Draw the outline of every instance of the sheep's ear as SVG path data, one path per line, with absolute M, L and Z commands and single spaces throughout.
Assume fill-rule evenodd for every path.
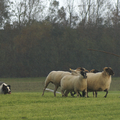
M 72 71 L 77 71 L 70 68 L 69 70 Z
M 80 70 L 83 71 L 86 69 L 82 67 L 81 68 Z
M 80 71 L 84 71 L 86 69 L 82 67 L 79 67 L 75 70 Z
M 93 69 L 89 72 L 95 73 L 100 72 L 98 70 L 94 69 Z
M 104 67 L 103 71 L 104 70 L 105 72 L 108 68 L 109 67 Z
M 69 70 L 72 72 L 76 72 L 77 71 L 70 68 Z
M 93 73 L 95 69 L 93 69 L 89 71 L 91 72 L 92 73 Z
M 87 73 L 89 73 L 89 71 L 87 70 L 83 70 Z
M 80 71 L 81 71 L 81 67 L 79 67 L 75 70 Z

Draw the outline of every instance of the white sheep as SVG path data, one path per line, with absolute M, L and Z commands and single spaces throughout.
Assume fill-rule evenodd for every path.
M 105 67 L 102 72 L 94 73 L 87 73 L 87 92 L 96 91 L 105 91 L 106 93 L 107 94 L 103 97 L 107 97 L 108 91 L 110 87 L 111 81 L 111 75 L 115 74 L 114 73 L 113 70 L 109 67 Z
M 71 92 L 74 91 L 78 94 L 76 95 L 79 96 L 79 91 L 85 91 L 86 94 L 87 92 L 87 81 L 86 77 L 87 79 L 86 72 L 82 71 L 81 70 L 80 74 L 75 76 L 76 75 L 68 75 L 64 76 L 61 80 L 61 84 L 60 82 L 61 86 L 61 90 L 62 96 L 66 96 L 64 92 L 65 92 L 65 89 L 67 91 L 66 94 L 69 93 L 70 90 Z M 87 93 L 86 96 L 87 98 Z
M 87 73 L 88 73 L 90 72 L 86 69 L 82 67 L 78 67 L 76 70 L 70 69 L 71 72 L 75 74 L 76 71 L 76 75 L 77 75 L 79 71 L 83 70 Z M 89 73 L 95 73 L 100 72 L 98 70 L 94 69 L 93 69 L 89 71 L 91 72 Z M 81 97 L 82 95 L 84 98 L 85 95 L 85 92 L 83 91 L 81 96 L 81 94 L 79 93 Z M 93 93 L 93 98 L 94 96 L 94 92 L 97 98 L 97 91 L 94 91 Z M 73 95 L 77 93 L 74 92 L 73 94 L 71 91 L 71 96 L 75 96 Z M 87 92 L 87 96 L 88 98 L 88 94 Z
M 49 83 L 53 83 L 55 86 L 54 92 L 54 96 L 56 96 L 56 92 L 58 88 L 59 86 L 60 88 L 60 82 L 62 78 L 66 75 L 78 75 L 79 73 L 77 70 L 75 71 L 68 72 L 66 71 L 51 71 L 46 78 L 45 82 L 45 86 L 44 87 L 42 97 L 44 94 L 45 90 L 49 84 Z M 81 69 L 82 69 L 82 68 L 81 67 Z M 72 95 L 72 94 L 71 93 L 71 95 Z
M 96 73 L 99 72 L 99 71 L 95 69 L 93 69 L 89 71 L 91 72 L 89 73 Z M 93 98 L 95 94 L 96 98 L 97 96 L 97 91 L 93 91 Z M 84 96 L 85 94 L 83 91 L 82 95 Z M 88 95 L 88 91 L 87 93 L 87 97 L 90 97 Z M 88 74 L 89 72 L 87 72 Z
M 44 94 L 45 90 L 49 84 L 49 83 L 53 83 L 55 86 L 54 92 L 54 96 L 56 96 L 56 92 L 58 88 L 60 85 L 60 80 L 66 75 L 71 75 L 71 73 L 70 72 L 60 71 L 51 71 L 46 78 L 45 82 L 45 86 L 44 87 L 42 97 Z
M 93 69 L 89 71 L 91 72 L 89 73 L 95 73 L 100 72 L 98 70 L 94 69 Z M 97 91 L 94 91 L 93 94 L 93 98 L 95 94 L 96 98 L 97 96 Z M 86 93 L 88 94 L 88 92 Z M 89 95 L 87 95 L 87 96 L 88 96 Z
M 80 71 L 85 71 L 86 73 L 89 72 L 89 71 L 82 67 L 79 67 L 76 69 L 75 70 L 70 68 L 69 70 L 70 70 L 72 75 L 79 75 L 80 73 Z M 75 93 L 70 92 L 71 94 L 71 96 L 73 96 L 77 93 L 74 91 L 73 92 Z M 65 93 L 65 96 L 67 96 L 69 92 L 67 90 Z M 81 92 L 78 92 L 81 97 L 83 96 L 79 93 Z M 84 94 L 85 96 L 85 92 L 83 92 Z

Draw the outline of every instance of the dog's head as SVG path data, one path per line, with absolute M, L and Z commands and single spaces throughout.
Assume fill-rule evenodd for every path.
M 2 89 L 4 94 L 11 94 L 11 86 L 4 83 L 3 84 Z

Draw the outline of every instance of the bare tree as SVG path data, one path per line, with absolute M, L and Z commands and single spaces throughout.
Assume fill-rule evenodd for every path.
M 120 22 L 120 12 L 119 7 L 120 9 L 120 4 L 119 0 L 117 0 L 117 1 L 114 8 L 112 10 L 112 16 L 113 14 L 112 21 L 114 26 L 117 27 Z
M 51 0 L 49 4 L 48 11 L 47 10 L 47 15 L 46 19 L 50 21 L 51 23 L 55 23 L 58 22 L 58 18 L 57 18 L 59 7 L 59 1 L 55 0 Z
M 9 8 L 8 10 L 9 6 L 9 0 L 8 1 L 6 0 L 0 0 L 0 27 L 3 27 L 5 23 L 9 20 Z
M 103 19 L 108 11 L 108 7 L 107 7 L 109 4 L 108 5 L 109 1 L 110 0 L 105 1 L 107 0 L 86 0 L 82 1 L 82 0 L 79 2 L 79 16 L 80 16 L 79 18 L 81 21 L 83 25 L 90 23 L 92 23 L 96 25 L 97 26 L 98 24 L 102 24 L 103 23 Z
M 67 26 L 68 21 L 66 17 L 66 12 L 64 7 L 62 6 L 58 11 L 59 24 L 61 24 Z
M 45 6 L 45 4 L 43 4 L 43 0 L 23 0 L 19 2 L 17 1 L 15 1 L 14 6 L 15 10 L 14 11 L 14 17 L 17 19 L 14 21 L 18 21 L 19 28 L 21 26 L 26 26 L 24 25 L 31 24 L 35 19 L 35 21 L 39 21 L 43 19 L 44 10 Z
M 78 6 L 79 8 L 79 19 L 84 26 L 89 20 L 90 23 L 91 19 L 91 7 L 93 3 L 91 0 L 85 0 L 83 1 L 81 0 Z
M 75 27 L 78 20 L 78 16 L 76 10 L 77 9 L 75 4 L 75 0 L 67 0 L 66 3 L 65 9 L 66 11 L 68 22 L 70 27 Z

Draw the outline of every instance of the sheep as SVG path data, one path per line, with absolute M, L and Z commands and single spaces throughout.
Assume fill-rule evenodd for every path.
M 100 72 L 98 70 L 94 69 L 93 69 L 89 71 L 91 72 L 89 73 L 95 73 Z M 93 98 L 95 93 L 96 98 L 97 96 L 97 91 L 93 91 Z M 83 92 L 82 91 L 82 95 L 85 96 L 85 93 Z M 86 96 L 89 97 L 88 95 Z M 87 93 L 88 94 L 88 91 Z
M 68 71 L 51 71 L 48 75 L 45 81 L 45 84 L 42 95 L 43 97 L 45 90 L 49 84 L 49 83 L 53 83 L 55 86 L 54 92 L 54 96 L 56 96 L 56 92 L 58 88 L 59 86 L 60 88 L 60 80 L 66 75 L 78 75 L 77 69 L 76 71 L 66 72 Z M 78 68 L 81 69 L 82 71 L 82 68 Z M 71 95 L 72 95 L 72 94 L 71 93 Z
M 46 78 L 45 83 L 45 84 L 42 95 L 43 97 L 45 90 L 49 84 L 49 83 L 53 83 L 55 86 L 54 92 L 54 96 L 56 96 L 56 92 L 58 88 L 60 85 L 60 80 L 66 75 L 71 75 L 71 73 L 66 71 L 67 72 L 63 71 L 51 71 Z
M 97 70 L 96 69 L 93 69 L 90 71 L 91 73 L 97 73 L 97 72 L 100 72 Z M 95 91 L 93 92 L 93 98 L 95 93 L 95 96 L 97 97 L 97 91 Z M 89 96 L 87 95 L 87 96 Z M 88 93 L 87 93 L 88 94 Z
M 69 93 L 70 90 L 71 92 L 74 91 L 78 94 L 76 95 L 79 96 L 79 91 L 85 91 L 86 94 L 87 92 L 87 81 L 86 77 L 87 79 L 86 72 L 82 71 L 81 70 L 80 74 L 75 76 L 76 75 L 67 75 L 62 78 L 60 83 L 61 85 L 61 90 L 62 96 L 65 96 L 64 92 L 66 89 L 66 94 Z M 87 97 L 87 93 L 86 96 L 84 97 Z
M 87 73 L 87 92 L 96 91 L 105 91 L 106 93 L 104 97 L 106 98 L 108 93 L 108 91 L 110 87 L 111 81 L 111 77 L 114 73 L 111 67 L 105 67 L 102 72 L 94 73 Z
M 82 67 L 79 67 L 76 69 L 75 70 L 70 68 L 69 70 L 70 70 L 72 75 L 79 75 L 80 73 L 80 71 L 84 71 L 88 72 L 88 70 L 86 70 L 86 69 Z M 71 92 L 71 96 L 73 96 L 73 98 L 76 93 L 75 90 L 73 94 L 71 90 L 70 94 Z M 69 92 L 67 90 L 65 93 L 65 96 L 67 96 Z M 79 93 L 81 92 L 78 92 L 81 97 L 83 96 Z M 84 93 L 84 95 L 85 95 L 85 94 Z
M 70 68 L 71 73 L 74 73 L 75 75 L 75 71 L 77 76 L 80 71 L 85 71 L 87 74 L 89 71 L 88 70 L 82 67 L 78 67 L 78 68 L 74 70 Z M 82 98 L 82 95 L 84 97 L 85 96 L 85 92 L 83 91 L 81 96 L 80 91 L 79 94 Z M 76 94 L 75 90 L 73 94 L 71 91 L 71 96 L 74 96 Z M 91 72 L 95 72 L 95 70 L 94 68 Z M 64 94 L 67 95 L 67 93 Z

